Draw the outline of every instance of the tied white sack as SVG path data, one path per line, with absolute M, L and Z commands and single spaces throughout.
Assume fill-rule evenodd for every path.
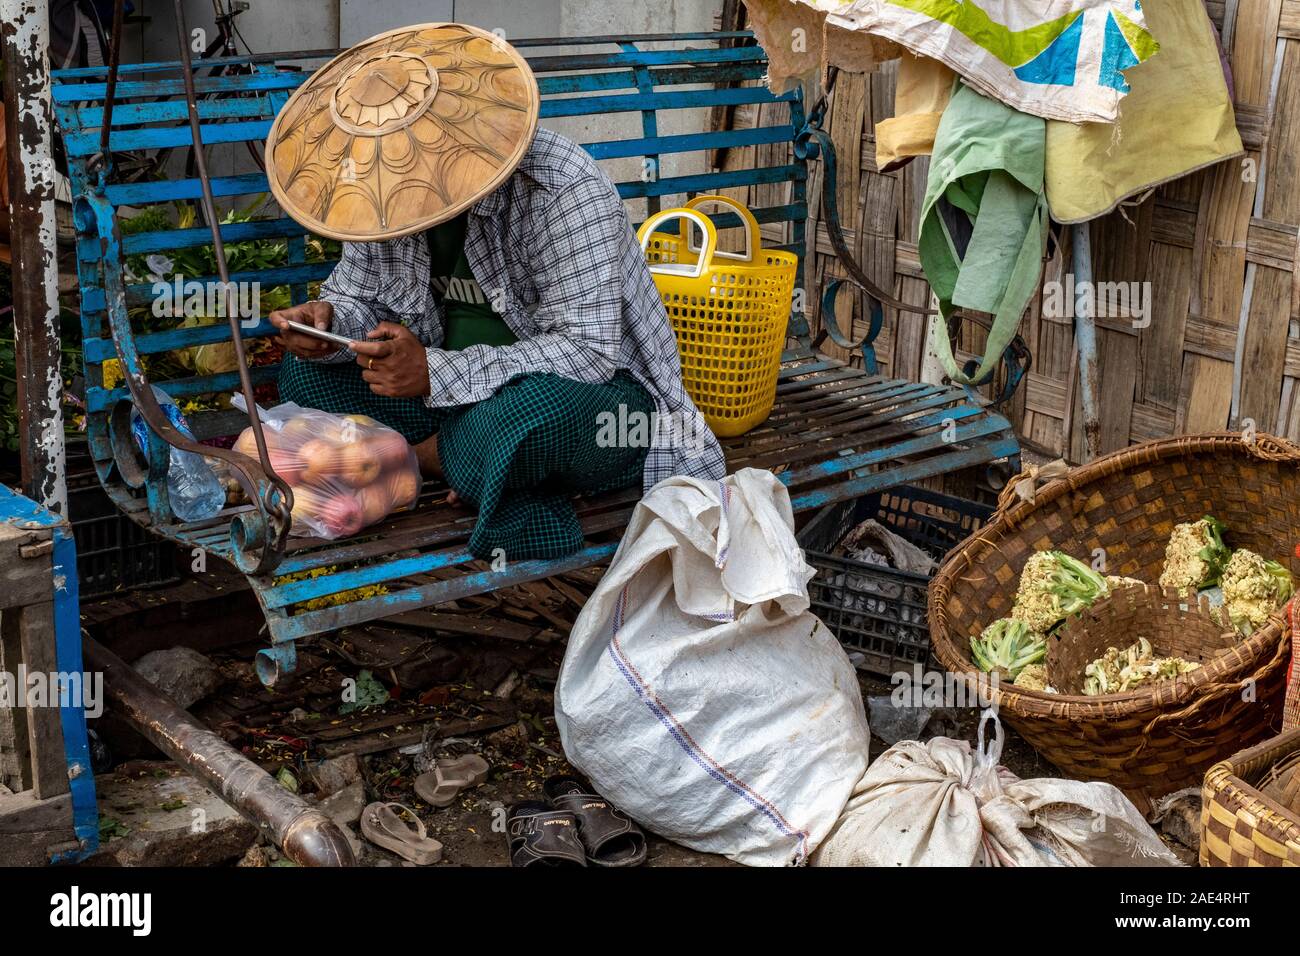
M 811 862 L 817 866 L 1179 866 L 1179 862 L 1124 794 L 1111 784 L 1048 778 L 1022 780 L 999 763 L 1004 733 L 992 710 L 985 710 L 979 725 L 977 749 L 964 740 L 937 737 L 925 742 L 906 739 L 889 748 L 867 770 L 832 833 L 822 843 Z M 985 747 L 985 724 L 994 721 L 995 738 Z
M 801 864 L 831 829 L 867 765 L 870 737 L 855 671 L 837 640 L 809 609 L 807 582 L 814 575 L 793 535 L 793 514 L 786 488 L 766 470 L 746 469 L 717 483 L 677 476 L 656 484 L 637 506 L 613 562 L 573 627 L 555 691 L 556 721 L 566 756 L 604 796 L 650 830 L 685 846 L 751 865 Z

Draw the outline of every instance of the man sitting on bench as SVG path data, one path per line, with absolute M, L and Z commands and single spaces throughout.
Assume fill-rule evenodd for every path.
M 571 498 L 684 475 L 717 480 L 726 472 L 721 449 L 684 390 L 674 336 L 618 191 L 582 147 L 538 126 L 538 88 L 523 58 L 500 38 L 468 26 L 445 24 L 406 28 L 368 40 L 323 68 L 294 94 L 277 118 L 267 143 L 267 175 L 281 208 L 311 231 L 344 240 L 341 261 L 322 285 L 318 300 L 270 314 L 288 352 L 279 379 L 281 399 L 333 413 L 365 413 L 401 433 L 414 446 L 425 473 L 443 477 L 456 495 L 479 510 L 469 547 L 477 557 L 555 558 L 579 549 L 584 540 Z M 345 348 L 291 328 L 290 320 L 343 336 L 353 342 Z

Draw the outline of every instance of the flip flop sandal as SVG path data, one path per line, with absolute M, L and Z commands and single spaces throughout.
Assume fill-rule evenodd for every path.
M 645 835 L 626 813 L 616 808 L 603 797 L 591 791 L 590 786 L 573 776 L 556 776 L 548 779 L 542 786 L 548 802 L 553 808 L 571 813 L 578 821 L 578 834 L 589 862 L 597 866 L 610 867 L 627 867 L 640 865 L 648 858 Z
M 414 782 L 414 790 L 421 800 L 433 807 L 444 808 L 450 805 L 461 791 L 481 784 L 489 774 L 490 764 L 480 756 L 472 754 L 456 758 L 444 758 L 437 760 L 433 769 L 418 776 Z
M 572 813 L 555 810 L 541 801 L 527 801 L 512 806 L 507 813 L 506 825 L 511 867 L 538 866 L 556 868 L 587 865 L 584 848 L 578 834 L 578 824 Z
M 427 836 L 427 829 L 413 811 L 401 804 L 389 802 L 375 802 L 368 805 L 363 812 L 360 820 L 361 830 L 366 839 L 377 846 L 390 851 L 409 861 L 422 866 L 437 863 L 442 859 L 443 844 Z M 403 817 L 403 812 L 415 822 L 409 822 Z

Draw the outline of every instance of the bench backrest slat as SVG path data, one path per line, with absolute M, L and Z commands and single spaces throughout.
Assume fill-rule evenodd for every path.
M 623 199 L 644 201 L 653 213 L 663 197 L 771 184 L 791 184 L 784 198 L 752 210 L 761 224 L 790 224 L 788 248 L 802 256 L 806 213 L 806 165 L 779 147 L 789 143 L 804 114 L 797 93 L 774 96 L 760 82 L 767 65 L 763 50 L 751 44 L 718 47 L 719 38 L 748 39 L 747 33 L 518 40 L 539 79 L 542 118 L 584 117 L 613 113 L 640 114 L 639 135 L 582 143 L 597 161 L 661 160 L 718 150 L 757 149 L 760 159 L 741 168 L 636 178 L 615 183 Z M 280 68 L 263 56 L 204 61 L 195 69 L 204 144 L 261 143 L 275 115 L 311 71 Z M 118 85 L 109 140 L 110 152 L 145 154 L 161 149 L 187 149 L 192 143 L 178 63 L 124 64 Z M 53 98 L 76 193 L 88 192 L 95 184 L 88 162 L 100 149 L 107 76 L 103 66 L 54 71 Z M 283 217 L 224 223 L 219 229 L 225 244 L 262 240 L 287 244 L 282 266 L 230 274 L 233 282 L 260 282 L 262 289 L 289 286 L 294 301 L 305 301 L 309 284 L 327 277 L 336 260 L 306 262 L 306 230 Z M 100 273 L 102 252 L 98 236 L 81 236 L 77 247 L 89 413 L 98 416 L 127 394 L 122 387 L 104 389 L 101 364 L 117 355 L 104 319 L 106 304 Z M 677 109 L 746 108 L 778 102 L 789 106 L 762 125 L 685 133 L 660 131 L 660 118 Z M 117 182 L 110 178 L 104 195 L 113 206 L 140 208 L 199 199 L 201 192 L 197 178 L 176 178 L 142 182 Z M 121 256 L 164 254 L 211 246 L 210 231 L 202 225 L 123 234 L 114 260 L 101 267 L 122 269 Z M 132 334 L 138 354 L 148 356 L 230 340 L 226 321 L 216 318 L 209 325 Z M 268 192 L 266 175 L 258 172 L 212 177 L 213 196 L 234 204 Z M 176 398 L 229 390 L 238 384 L 234 373 L 153 380 Z M 154 284 L 136 278 L 126 286 L 128 308 L 154 301 Z M 227 63 L 251 65 L 252 73 L 208 76 L 211 67 Z M 264 319 L 243 331 L 250 339 L 274 334 Z M 255 381 L 274 380 L 275 366 L 255 368 Z M 527 52 L 546 47 L 578 47 L 577 53 Z M 667 49 L 642 49 L 649 39 L 672 42 Z M 716 216 L 720 228 L 739 223 L 735 216 Z M 185 281 L 212 282 L 216 276 L 186 276 Z M 283 60 L 306 59 L 300 54 L 284 54 Z M 617 46 L 617 52 L 597 50 L 600 45 Z

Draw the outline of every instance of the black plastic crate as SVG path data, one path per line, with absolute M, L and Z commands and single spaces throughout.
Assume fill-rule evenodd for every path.
M 859 668 L 883 676 L 910 670 L 914 664 L 931 665 L 926 603 L 929 575 L 890 568 L 828 553 L 857 525 L 872 518 L 938 560 L 991 517 L 993 506 L 905 484 L 874 495 L 829 505 L 817 514 L 797 536 L 816 575 L 809 584 L 812 609 L 848 649 L 866 656 Z
M 120 512 L 100 485 L 87 450 L 83 447 L 69 446 L 67 459 L 68 513 L 76 544 L 80 596 L 84 598 L 113 592 L 170 584 L 180 579 L 175 545 L 149 532 Z

